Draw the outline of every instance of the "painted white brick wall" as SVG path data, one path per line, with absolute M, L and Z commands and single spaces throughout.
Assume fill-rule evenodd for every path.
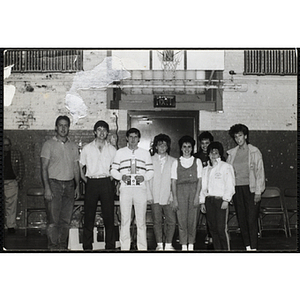
M 247 84 L 247 92 L 223 92 L 223 112 L 212 112 L 200 111 L 200 121 L 199 128 L 201 131 L 206 130 L 228 130 L 233 124 L 240 123 L 246 124 L 250 130 L 297 130 L 297 76 L 247 76 L 243 75 L 243 68 L 244 60 L 243 51 L 225 51 L 225 63 L 224 80 L 228 82 L 231 78 L 228 71 L 233 70 L 237 73 L 234 76 L 234 83 L 241 84 Z
M 224 80 L 228 82 L 230 78 L 229 71 L 233 70 L 237 73 L 234 77 L 234 83 L 247 84 L 247 92 L 223 92 L 223 113 L 202 111 L 199 112 L 200 119 L 199 130 L 228 130 L 234 123 L 244 123 L 252 130 L 297 130 L 297 76 L 243 76 L 244 56 L 243 50 L 226 50 L 225 55 L 225 61 Z M 33 117 L 27 121 L 28 130 L 53 129 L 56 117 L 61 114 L 71 115 L 65 105 L 65 98 L 72 85 L 75 74 L 21 74 L 13 74 L 5 80 L 5 84 L 13 84 L 17 89 L 11 105 L 4 108 L 4 129 L 18 129 L 21 121 L 26 119 L 28 115 Z M 116 129 L 114 110 L 107 110 L 106 89 L 95 89 L 91 88 L 79 90 L 78 93 L 82 98 L 88 108 L 88 113 L 86 117 L 79 120 L 77 124 L 72 124 L 71 129 L 91 129 L 96 121 L 103 119 L 108 122 L 112 130 Z M 90 50 L 84 52 L 84 65 L 87 72 L 104 60 L 106 51 L 100 50 Z M 127 111 L 115 111 L 118 116 L 119 130 L 127 130 Z M 26 88 L 29 84 L 34 89 L 31 93 Z

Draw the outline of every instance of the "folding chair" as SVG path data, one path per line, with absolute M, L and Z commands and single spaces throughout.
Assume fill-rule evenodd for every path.
M 288 216 L 285 204 L 284 203 L 284 198 L 282 197 L 280 189 L 277 187 L 267 187 L 261 197 L 261 202 L 259 218 L 259 225 L 260 236 L 262 236 L 262 230 L 277 230 L 279 229 L 284 230 L 286 237 L 291 236 L 288 219 Z M 263 219 L 267 216 L 280 216 L 283 221 L 283 227 L 281 228 L 270 225 L 267 227 Z
M 298 203 L 297 190 L 296 188 L 286 188 L 284 191 L 284 196 L 287 212 L 288 216 L 289 224 L 291 224 L 291 221 L 294 215 L 296 215 L 295 229 L 296 227 L 297 229 L 297 209 Z

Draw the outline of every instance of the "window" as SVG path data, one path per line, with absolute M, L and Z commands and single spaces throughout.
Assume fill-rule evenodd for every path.
M 5 66 L 14 65 L 12 68 L 12 73 L 21 72 L 74 72 L 78 71 L 83 70 L 83 50 L 58 50 L 46 49 L 44 50 L 8 50 L 4 52 L 4 62 Z
M 244 75 L 297 75 L 297 67 L 296 50 L 244 50 Z

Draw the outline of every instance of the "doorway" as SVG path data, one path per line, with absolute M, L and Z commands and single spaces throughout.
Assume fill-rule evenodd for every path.
M 176 158 L 180 157 L 180 151 L 178 141 L 183 135 L 190 135 L 195 139 L 196 143 L 194 151 L 195 153 L 197 150 L 197 139 L 199 119 L 199 111 L 178 111 L 174 112 L 166 111 L 128 111 L 128 124 L 129 128 L 134 127 L 139 129 L 141 133 L 141 137 L 139 147 L 149 150 L 155 136 L 161 133 L 168 135 L 171 139 L 171 148 L 170 155 Z

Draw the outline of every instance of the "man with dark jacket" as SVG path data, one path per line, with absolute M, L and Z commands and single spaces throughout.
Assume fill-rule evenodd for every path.
M 24 177 L 24 171 L 25 171 L 23 158 L 21 152 L 17 150 L 11 148 L 11 141 L 8 137 L 4 137 L 3 141 L 4 153 L 4 190 L 5 206 L 5 210 L 6 226 L 10 235 L 15 233 L 18 195 L 19 188 L 22 189 L 22 181 Z

